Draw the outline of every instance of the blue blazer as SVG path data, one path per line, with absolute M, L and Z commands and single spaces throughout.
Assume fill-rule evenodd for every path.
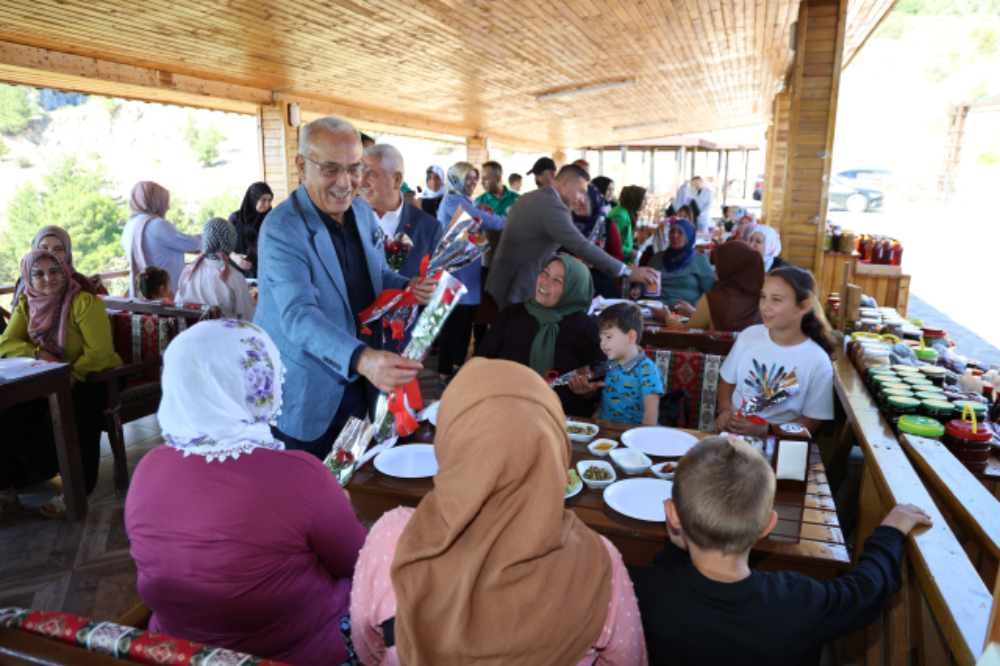
M 364 344 L 359 340 L 350 308 L 345 280 L 329 233 L 316 211 L 303 185 L 267 215 L 259 235 L 258 304 L 254 322 L 268 333 L 280 351 L 285 371 L 282 393 L 283 400 L 276 427 L 290 436 L 305 441 L 316 440 L 325 433 L 336 413 L 348 382 L 368 381 L 350 369 L 351 356 Z M 383 252 L 375 250 L 373 242 L 381 232 L 374 213 L 367 203 L 355 196 L 352 206 L 359 229 L 374 292 L 378 294 L 388 288 L 403 288 L 409 280 L 387 268 Z
M 419 275 L 421 261 L 425 255 L 432 255 L 444 233 L 443 227 L 436 218 L 413 205 L 404 203 L 400 221 L 396 234 L 404 233 L 410 237 L 414 247 L 403 266 L 399 269 L 399 274 L 409 278 Z

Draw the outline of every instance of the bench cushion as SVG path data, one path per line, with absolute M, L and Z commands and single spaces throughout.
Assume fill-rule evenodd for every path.
M 228 650 L 108 622 L 101 622 L 85 617 L 60 613 L 16 608 L 0 609 L 0 626 L 36 634 L 59 642 L 116 658 L 151 666 L 188 666 L 192 664 L 203 666 L 287 666 L 282 663 Z
M 692 400 L 692 411 L 684 416 L 684 422 L 678 426 L 705 431 L 712 431 L 717 413 L 717 393 L 721 367 L 724 356 L 685 351 L 651 350 L 654 359 L 664 378 L 664 389 L 666 393 L 678 390 L 686 390 Z

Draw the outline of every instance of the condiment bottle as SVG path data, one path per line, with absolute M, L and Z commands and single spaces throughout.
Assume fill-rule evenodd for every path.
M 903 252 L 903 247 L 901 243 L 895 240 L 892 245 L 891 265 L 896 266 L 901 265 L 901 261 Z

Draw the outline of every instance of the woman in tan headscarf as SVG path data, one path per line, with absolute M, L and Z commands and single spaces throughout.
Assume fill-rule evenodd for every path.
M 432 489 L 415 509 L 402 508 L 389 512 L 372 528 L 357 564 L 352 592 L 351 631 L 355 650 L 364 664 L 435 666 L 488 663 L 492 666 L 536 665 L 646 664 L 646 650 L 631 582 L 617 550 L 565 508 L 563 494 L 572 451 L 559 401 L 555 394 L 532 369 L 512 362 L 477 358 L 468 362 L 446 390 L 438 416 L 435 451 L 440 466 Z
M 164 218 L 169 209 L 170 193 L 159 184 L 149 181 L 140 181 L 134 186 L 130 196 L 130 217 L 123 232 L 121 243 L 130 265 L 130 295 L 135 297 L 135 277 L 151 266 L 166 270 L 171 279 L 170 291 L 178 292 L 178 279 L 184 270 L 184 254 L 201 252 L 201 235 L 190 235 L 179 232 L 176 227 Z

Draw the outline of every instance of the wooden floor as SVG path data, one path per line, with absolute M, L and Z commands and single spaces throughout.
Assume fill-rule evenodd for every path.
M 74 523 L 44 518 L 37 510 L 52 496 L 62 491 L 59 478 L 22 490 L 20 495 L 24 508 L 0 521 L 0 608 L 14 606 L 67 612 L 104 620 L 115 620 L 140 601 L 136 587 L 136 568 L 129 552 L 129 543 L 124 526 L 124 499 L 116 496 L 112 483 L 113 460 L 105 437 L 102 443 L 102 458 L 98 485 L 89 501 L 90 509 L 85 521 Z M 125 426 L 126 453 L 131 471 L 147 452 L 163 443 L 155 415 Z M 439 399 L 441 392 L 437 384 L 436 361 L 432 358 L 418 378 L 426 402 Z

